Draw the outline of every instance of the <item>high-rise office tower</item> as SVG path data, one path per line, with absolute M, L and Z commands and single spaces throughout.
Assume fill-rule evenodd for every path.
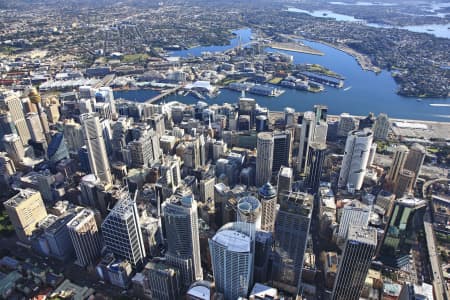
M 411 171 L 406 169 L 402 169 L 399 173 L 396 181 L 394 187 L 394 193 L 396 196 L 396 198 L 400 198 L 412 192 L 414 184 L 415 174 L 415 173 Z
M 83 129 L 85 141 L 87 148 L 89 159 L 90 168 L 92 173 L 96 175 L 97 178 L 105 184 L 112 184 L 112 178 L 110 170 L 110 166 L 106 150 L 105 142 L 103 138 L 103 131 L 100 122 L 99 117 L 94 113 L 89 114 L 84 114 L 80 116 L 83 125 Z
M 211 178 L 204 179 L 200 181 L 200 201 L 204 203 L 211 201 L 213 206 L 214 204 L 214 191 L 215 181 L 215 177 L 209 177 Z
M 37 224 L 47 216 L 47 212 L 43 201 L 40 192 L 32 189 L 22 189 L 18 191 L 20 192 L 4 202 L 4 206 L 17 235 L 20 241 L 28 243 L 28 239 L 37 228 Z
M 339 225 L 338 237 L 343 240 L 347 239 L 349 229 L 351 225 L 363 227 L 369 226 L 368 225 L 370 214 L 370 208 L 355 200 L 349 204 L 344 206 Z
M 316 116 L 314 112 L 308 111 L 304 113 L 302 120 L 300 136 L 299 152 L 297 160 L 297 172 L 301 173 L 305 173 L 308 162 L 307 160 L 308 158 L 309 147 L 314 135 L 315 124 L 315 120 Z
M 418 177 L 426 155 L 426 149 L 421 145 L 416 143 L 411 146 L 411 147 L 404 165 L 404 169 L 410 170 L 410 171 L 414 172 L 415 176 L 413 182 L 413 186 L 416 182 Z
M 8 134 L 3 137 L 3 143 L 5 150 L 8 154 L 8 155 L 15 163 L 19 163 L 24 159 L 25 155 L 25 151 L 22 142 L 20 138 L 17 134 Z
M 337 135 L 343 137 L 347 136 L 350 132 L 356 129 L 356 122 L 355 118 L 347 113 L 343 113 L 340 115 L 340 119 L 338 124 L 338 128 Z
M 288 167 L 281 167 L 279 172 L 278 174 L 277 187 L 277 191 L 278 197 L 280 200 L 282 194 L 288 193 L 290 192 L 292 188 L 293 178 L 293 169 Z
M 69 119 L 64 121 L 63 132 L 68 148 L 69 152 L 72 153 L 77 153 L 84 144 L 83 130 L 81 125 L 78 123 L 76 123 L 73 119 Z
M 275 232 L 274 236 L 275 242 L 272 271 L 272 278 L 274 286 L 286 286 L 292 294 L 299 294 L 301 281 L 301 275 L 303 266 L 304 258 L 310 226 L 313 207 L 313 196 L 305 193 L 296 193 L 292 192 L 280 199 L 280 207 L 275 224 Z
M 9 134 L 17 134 L 17 131 L 13 121 L 12 122 L 11 114 L 8 112 L 1 112 L 0 115 L 0 137 L 2 137 Z M 2 143 L 0 143 L 0 150 L 3 150 L 4 148 Z
M 180 195 L 176 195 L 164 202 L 162 208 L 164 217 L 165 235 L 167 242 L 167 252 L 165 256 L 168 263 L 180 270 L 181 280 L 183 286 L 186 290 L 192 282 L 203 279 L 203 273 L 201 265 L 199 237 L 197 203 L 192 194 L 184 190 Z
M 332 296 L 332 300 L 359 300 L 369 268 L 377 246 L 377 233 L 375 228 L 370 228 L 358 226 L 350 226 L 342 257 L 338 267 L 337 276 L 334 285 Z
M 326 144 L 321 143 L 317 143 L 313 142 L 315 143 L 311 143 L 309 153 L 309 159 L 308 157 L 309 164 L 306 181 L 307 185 L 310 189 L 312 194 L 317 193 L 320 185 L 320 180 L 322 173 L 325 156 L 326 148 L 327 150 Z
M 372 131 L 368 129 L 365 129 L 361 131 L 351 131 L 348 135 L 345 147 L 345 151 L 338 182 L 338 187 L 345 187 L 345 186 L 359 190 L 361 189 L 366 171 L 368 160 L 373 139 L 373 135 Z
M 395 184 L 397 182 L 400 171 L 402 170 L 406 161 L 409 151 L 409 150 L 406 146 L 402 145 L 399 145 L 395 150 L 391 167 L 387 175 L 389 181 Z
M 162 300 L 176 300 L 180 299 L 181 285 L 181 280 L 179 270 L 167 264 L 166 262 L 154 260 L 146 264 L 145 268 L 142 273 L 144 276 L 144 290 L 149 299 Z
M 74 247 L 77 259 L 76 263 L 83 267 L 94 264 L 97 258 L 99 258 L 102 245 L 101 237 L 96 222 L 94 213 L 91 209 L 85 208 L 76 215 L 67 225 L 72 243 Z
M 160 157 L 160 153 L 159 145 L 155 143 L 154 139 L 157 138 L 152 130 L 152 133 L 149 132 L 140 137 L 138 140 L 131 141 L 127 146 L 130 151 L 132 163 L 132 166 L 137 168 L 148 167 L 150 166 L 152 162 L 156 162 Z
M 160 137 L 165 134 L 165 126 L 164 115 L 160 114 L 155 114 L 150 118 L 148 119 L 149 123 L 155 131 L 158 136 Z
M 273 153 L 272 174 L 278 174 L 281 166 L 290 166 L 292 146 L 291 132 L 288 130 L 281 132 L 274 132 L 273 136 L 274 144 L 273 149 Z
M 277 192 L 275 188 L 268 182 L 261 187 L 258 192 L 259 198 L 261 205 L 262 212 L 261 217 L 261 230 L 272 232 L 274 231 L 275 222 L 277 210 Z
M 216 287 L 216 291 L 223 294 L 225 300 L 234 300 L 240 297 L 247 297 L 253 283 L 253 277 L 255 242 L 255 230 L 249 224 L 238 222 L 234 223 L 229 223 L 221 227 L 209 242 L 214 279 Z
M 380 258 L 383 263 L 392 267 L 400 268 L 409 263 L 409 257 L 410 251 L 416 240 L 417 233 L 420 232 L 423 227 L 423 216 L 427 207 L 427 201 L 411 197 L 405 197 L 395 201 L 392 213 L 384 237 L 380 250 Z
M 316 118 L 315 120 L 316 124 L 321 122 L 322 121 L 327 121 L 328 109 L 329 108 L 325 105 L 323 105 L 317 104 L 319 105 L 314 105 L 314 111 Z
M 32 112 L 27 114 L 26 119 L 26 120 L 32 140 L 36 143 L 40 143 L 45 142 L 45 138 L 43 130 L 38 113 Z
M 370 129 L 372 128 L 375 121 L 375 117 L 373 113 L 371 111 L 366 118 L 362 119 L 360 119 L 358 129 L 361 130 L 365 128 L 369 128 Z
M 273 155 L 274 149 L 274 142 L 273 135 L 268 132 L 260 132 L 257 137 L 257 148 L 256 171 L 256 185 L 261 186 L 270 180 L 272 176 Z
M 294 121 L 295 115 L 295 109 L 289 107 L 285 107 L 284 111 L 285 117 L 285 126 L 290 126 L 294 124 L 295 120 Z
M 374 137 L 375 140 L 386 140 L 389 132 L 390 124 L 389 119 L 387 115 L 383 113 L 382 113 L 378 115 L 376 119 L 373 127 Z
M 135 266 L 141 264 L 146 254 L 142 234 L 140 227 L 138 211 L 135 201 L 131 199 L 128 192 L 123 192 L 119 200 L 103 222 L 101 226 L 104 242 L 108 250 L 119 258 L 126 259 Z
M 372 166 L 374 162 L 377 149 L 377 144 L 375 143 L 373 143 L 370 149 L 368 161 L 368 166 Z
M 237 221 L 240 222 L 250 223 L 254 224 L 256 230 L 259 230 L 261 227 L 261 204 L 258 199 L 252 196 L 246 196 L 240 198 L 237 205 Z
M 255 238 L 255 249 L 254 272 L 254 282 L 267 282 L 270 278 L 270 274 L 269 270 L 270 266 L 270 258 L 272 253 L 273 239 L 273 233 L 266 231 L 256 231 Z
M 28 127 L 26 123 L 23 105 L 22 101 L 16 93 L 10 93 L 5 96 L 4 101 L 11 115 L 12 120 L 17 130 L 17 132 L 22 141 L 23 145 L 27 145 L 31 137 Z

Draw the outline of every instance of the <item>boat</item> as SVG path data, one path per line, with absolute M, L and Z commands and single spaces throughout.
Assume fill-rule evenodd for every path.
M 422 99 L 418 98 L 415 100 L 418 102 L 422 102 Z
M 432 103 L 434 104 L 429 104 L 430 106 L 437 107 L 450 107 L 450 104 L 444 104 L 436 103 Z
M 347 91 L 351 89 L 353 87 L 351 86 L 344 88 L 343 92 L 344 91 Z

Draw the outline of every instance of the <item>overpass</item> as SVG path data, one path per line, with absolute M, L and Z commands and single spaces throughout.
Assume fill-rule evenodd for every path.
M 432 180 L 428 181 L 423 184 L 422 191 L 422 197 L 425 198 L 426 198 L 427 195 L 426 195 L 428 187 L 433 184 L 436 183 L 442 183 L 446 182 L 450 184 L 450 180 L 449 178 L 441 177 L 443 178 L 439 178 Z

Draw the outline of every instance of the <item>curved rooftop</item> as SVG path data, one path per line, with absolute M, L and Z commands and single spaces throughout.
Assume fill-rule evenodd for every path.
M 227 248 L 227 251 L 236 252 L 241 253 L 250 252 L 251 241 L 250 237 L 240 232 L 233 230 L 229 229 L 225 229 L 216 233 L 212 240 L 217 243 Z
M 259 195 L 264 198 L 271 198 L 275 196 L 276 196 L 277 192 L 275 188 L 269 183 L 271 182 L 266 182 L 259 190 Z
M 238 206 L 239 211 L 245 214 L 249 214 L 254 212 L 260 209 L 261 205 L 258 199 L 252 196 L 247 196 L 239 199 Z

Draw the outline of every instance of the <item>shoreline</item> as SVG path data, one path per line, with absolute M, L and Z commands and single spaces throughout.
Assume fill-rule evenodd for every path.
M 324 53 L 320 51 L 307 46 L 299 45 L 292 43 L 276 43 L 276 42 L 268 45 L 270 49 L 271 48 L 279 50 L 289 51 L 293 52 L 302 53 L 313 55 L 323 56 L 325 55 Z

